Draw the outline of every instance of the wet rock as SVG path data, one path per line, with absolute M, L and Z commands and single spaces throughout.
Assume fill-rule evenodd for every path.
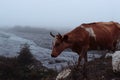
M 66 78 L 70 75 L 71 71 L 71 69 L 65 69 L 59 73 L 56 79 L 57 80 L 65 80 L 65 78 Z
M 113 71 L 116 72 L 120 72 L 120 51 L 116 51 L 112 56 L 112 63 Z

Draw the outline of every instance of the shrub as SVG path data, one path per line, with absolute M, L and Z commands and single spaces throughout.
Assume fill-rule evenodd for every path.
M 16 57 L 11 58 L 0 56 L 0 80 L 54 80 L 55 76 L 56 76 L 57 72 L 54 71 L 46 68 L 42 66 L 41 62 L 35 59 L 31 53 L 28 45 L 25 44 L 21 49 L 21 51 L 20 51 L 18 56 Z
M 19 54 L 17 58 L 18 62 L 22 65 L 24 66 L 29 65 L 34 62 L 35 59 L 34 58 L 31 52 L 30 53 L 29 45 L 28 44 L 24 44 L 19 53 L 17 54 Z

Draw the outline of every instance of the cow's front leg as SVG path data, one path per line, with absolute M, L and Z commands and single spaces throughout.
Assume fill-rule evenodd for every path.
M 81 53 L 79 56 L 78 61 L 78 65 L 76 66 L 80 66 L 82 58 L 84 57 L 84 53 Z
M 84 53 L 83 52 L 79 54 L 78 62 L 77 66 L 79 67 L 81 63 L 82 58 L 84 58 Z
M 88 46 L 85 46 L 85 48 L 84 46 L 79 54 L 78 63 L 77 67 L 78 66 L 79 66 L 82 58 L 84 58 L 85 62 L 89 61 L 87 59 L 87 54 Z
M 79 55 L 77 67 L 81 66 L 80 65 L 81 60 L 81 56 Z

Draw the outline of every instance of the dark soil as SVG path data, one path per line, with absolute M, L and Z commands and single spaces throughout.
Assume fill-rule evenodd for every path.
M 93 61 L 91 61 L 87 63 L 84 65 L 77 67 L 76 65 L 69 68 L 73 69 L 72 70 L 71 74 L 64 80 L 120 80 L 120 73 L 114 73 L 112 69 L 111 59 L 112 60 L 111 58 L 105 58 L 107 59 L 103 58 L 99 58 L 101 59 L 96 59 Z

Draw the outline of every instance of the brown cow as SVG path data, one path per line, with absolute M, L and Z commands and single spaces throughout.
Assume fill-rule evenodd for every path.
M 55 36 L 51 33 L 49 34 L 54 37 L 55 37 L 55 42 L 53 43 L 53 47 L 51 56 L 53 57 L 57 57 L 62 51 L 68 48 L 73 49 L 71 50 L 79 54 L 78 65 L 79 65 L 82 58 L 84 58 L 87 63 L 87 51 L 90 50 L 98 50 L 96 49 L 102 50 L 106 50 L 115 51 L 117 42 L 120 35 L 120 24 L 115 22 L 111 22 L 113 21 L 109 22 L 98 22 L 86 24 L 83 24 L 79 26 L 70 32 L 67 33 L 63 35 L 59 34 Z

